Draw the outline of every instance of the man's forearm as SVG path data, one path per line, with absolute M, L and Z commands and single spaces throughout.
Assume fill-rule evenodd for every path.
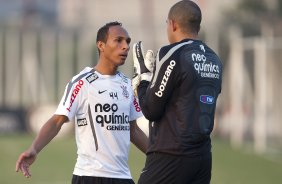
M 30 148 L 32 150 L 36 152 L 36 154 L 40 152 L 58 133 L 60 130 L 64 122 L 66 122 L 67 118 L 54 115 L 56 116 L 53 116 L 44 124 L 39 133 L 33 142 Z
M 139 127 L 136 122 L 137 121 L 132 121 L 134 122 L 131 122 L 130 138 L 132 143 L 140 150 L 144 153 L 146 153 L 148 146 L 148 139 L 146 135 Z

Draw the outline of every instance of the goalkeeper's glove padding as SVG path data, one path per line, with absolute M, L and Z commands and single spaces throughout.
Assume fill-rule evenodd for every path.
M 133 55 L 134 69 L 134 73 L 132 81 L 132 85 L 135 95 L 137 95 L 137 88 L 139 85 L 141 80 L 149 81 L 150 82 L 152 78 L 152 73 L 154 68 L 155 62 L 155 58 L 154 53 L 152 50 L 148 50 L 146 53 L 145 57 L 144 59 L 143 50 L 143 46 L 141 41 L 138 41 L 140 42 L 134 44 L 133 47 Z

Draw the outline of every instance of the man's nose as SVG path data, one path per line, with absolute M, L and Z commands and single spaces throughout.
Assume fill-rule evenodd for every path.
M 123 43 L 123 47 L 122 45 L 123 49 L 128 50 L 130 49 L 130 45 L 125 41 Z

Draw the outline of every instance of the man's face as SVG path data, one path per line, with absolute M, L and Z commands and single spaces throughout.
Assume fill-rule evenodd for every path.
M 107 41 L 106 42 L 104 45 L 104 48 L 102 53 L 104 58 L 108 61 L 112 63 L 117 66 L 123 65 L 124 64 L 128 54 L 130 47 L 129 45 L 131 40 L 127 32 L 123 27 L 119 26 L 113 26 L 109 28 Z

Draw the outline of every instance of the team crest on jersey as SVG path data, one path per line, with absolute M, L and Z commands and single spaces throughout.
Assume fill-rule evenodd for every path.
M 97 74 L 95 73 L 93 73 L 87 77 L 86 76 L 86 80 L 90 83 L 91 83 L 97 79 L 99 78 Z
M 121 87 L 123 91 L 122 93 L 125 98 L 128 98 L 129 97 L 129 93 L 126 86 L 122 85 Z
M 84 119 L 77 119 L 77 123 L 78 127 L 82 126 L 86 126 L 87 125 L 87 121 L 86 118 L 82 118 Z

